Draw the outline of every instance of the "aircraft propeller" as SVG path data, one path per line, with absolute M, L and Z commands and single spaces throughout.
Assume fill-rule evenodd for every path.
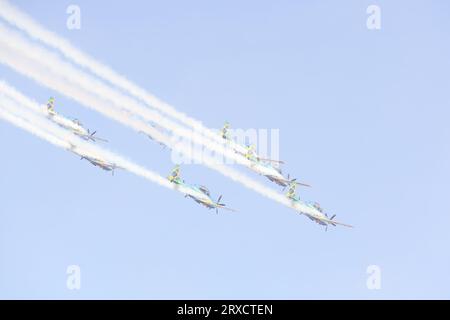
M 328 217 L 327 213 L 324 213 L 327 218 L 331 221 L 336 217 L 336 214 L 334 214 L 330 217 L 332 218 L 328 218 Z M 326 230 L 327 232 L 328 224 L 327 222 L 325 229 L 325 232 Z M 335 226 L 337 225 L 332 222 L 329 222 L 334 226 Z
M 216 203 L 216 205 L 221 206 L 225 206 L 225 205 L 224 203 L 220 203 L 221 199 L 222 199 L 222 195 L 220 195 Z M 218 214 L 218 207 L 216 207 L 216 214 Z
M 91 133 L 89 129 L 87 129 L 88 134 L 88 136 L 89 134 L 88 139 L 93 141 L 94 142 L 99 141 L 108 142 L 108 140 L 97 137 L 94 137 L 94 135 L 98 132 L 96 131 L 95 131 Z

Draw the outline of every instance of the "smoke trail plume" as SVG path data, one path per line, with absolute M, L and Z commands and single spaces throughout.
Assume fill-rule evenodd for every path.
M 169 138 L 142 121 L 130 116 L 127 111 L 142 108 L 133 100 L 125 97 L 90 78 L 86 75 L 70 66 L 59 61 L 57 57 L 36 46 L 29 44 L 22 38 L 0 26 L 0 61 L 40 83 L 60 92 L 84 105 L 104 114 L 111 118 L 136 130 L 150 135 L 156 140 L 173 147 L 182 153 L 191 155 L 202 163 L 250 189 L 259 193 L 266 197 L 286 205 L 288 201 L 283 195 L 230 168 L 223 165 L 217 164 L 215 160 L 208 157 L 200 157 L 187 146 L 181 144 L 173 145 Z M 158 123 L 181 136 L 188 135 L 191 131 L 180 128 L 173 123 L 159 116 L 147 108 L 146 113 L 152 113 L 152 119 L 157 119 Z M 194 136 L 193 140 L 202 143 L 215 151 L 223 153 L 249 166 L 248 160 L 239 157 L 231 151 L 222 149 L 216 144 Z M 66 73 L 64 74 L 56 73 L 57 69 Z M 113 100 L 111 96 L 120 101 L 120 103 Z M 43 68 L 42 63 L 47 63 Z
M 31 37 L 40 41 L 48 46 L 58 50 L 67 58 L 77 64 L 90 70 L 92 73 L 118 87 L 156 109 L 170 116 L 196 131 L 200 132 L 216 142 L 220 143 L 222 139 L 214 132 L 202 124 L 202 122 L 194 119 L 178 111 L 173 107 L 157 98 L 131 82 L 126 77 L 119 74 L 109 67 L 97 61 L 73 46 L 65 39 L 46 29 L 28 15 L 12 5 L 8 1 L 0 0 L 0 17 L 27 33 Z
M 177 190 L 168 180 L 161 176 L 116 154 L 84 141 L 68 132 L 54 125 L 46 119 L 32 112 L 26 110 L 27 106 L 21 104 L 17 101 L 12 100 L 4 94 L 0 94 L 0 117 L 20 128 L 29 132 L 38 137 L 51 143 L 56 146 L 68 150 L 76 146 L 78 152 L 86 156 L 94 156 L 116 164 L 120 167 L 128 171 L 167 188 Z
M 220 144 L 211 141 L 202 136 L 199 132 L 185 129 L 172 121 L 151 110 L 134 100 L 124 95 L 94 78 L 88 74 L 63 61 L 56 55 L 41 47 L 31 43 L 15 32 L 9 30 L 0 24 L 0 40 L 3 39 L 3 43 L 5 54 L 9 50 L 13 56 L 20 54 L 31 63 L 37 64 L 48 73 L 53 73 L 66 80 L 73 87 L 78 87 L 107 102 L 110 108 L 114 107 L 119 110 L 125 112 L 128 117 L 135 116 L 141 117 L 145 120 L 151 121 L 181 137 L 188 137 L 193 142 L 203 146 L 227 158 L 247 167 L 251 168 L 251 162 L 240 154 L 237 154 L 228 147 L 229 142 L 225 143 L 222 139 Z

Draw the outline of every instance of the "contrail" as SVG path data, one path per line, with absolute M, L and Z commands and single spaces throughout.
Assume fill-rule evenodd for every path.
M 15 56 L 17 51 L 33 63 L 38 64 L 44 67 L 47 73 L 54 73 L 70 82 L 70 86 L 74 87 L 77 86 L 104 100 L 109 104 L 109 109 L 113 106 L 122 111 L 127 111 L 129 118 L 131 114 L 138 115 L 147 120 L 151 121 L 181 137 L 187 137 L 194 142 L 222 155 L 228 159 L 232 160 L 251 169 L 251 162 L 241 155 L 226 147 L 226 144 L 222 138 L 220 144 L 207 139 L 197 131 L 188 130 L 182 127 L 158 113 L 147 108 L 135 100 L 128 97 L 120 93 L 89 75 L 74 67 L 70 64 L 63 61 L 56 55 L 41 47 L 33 44 L 17 33 L 9 30 L 0 23 L 0 42 L 3 38 L 3 46 L 7 47 L 4 51 L 11 50 Z
M 70 148 L 70 144 L 67 142 L 60 139 L 41 129 L 37 128 L 25 120 L 11 113 L 6 111 L 4 107 L 9 102 L 2 97 L 0 99 L 0 117 L 7 121 L 24 130 L 27 131 L 36 136 L 51 143 L 56 146 L 61 148 L 66 149 Z
M 113 162 L 122 168 L 128 171 L 167 188 L 174 190 L 180 191 L 171 183 L 165 178 L 155 173 L 120 156 L 84 141 L 70 133 L 54 125 L 47 120 L 29 111 L 26 111 L 27 106 L 21 105 L 17 102 L 5 97 L 5 95 L 0 95 L 0 117 L 18 127 L 42 139 L 47 141 L 56 146 L 68 150 L 74 146 L 87 156 L 98 156 L 105 160 Z
M 281 194 L 256 182 L 244 175 L 223 165 L 218 165 L 212 160 L 206 159 L 206 165 L 216 170 L 235 181 L 238 182 L 252 190 L 257 192 L 268 198 L 290 207 L 290 202 Z M 17 101 L 25 107 L 42 114 L 42 106 L 28 98 L 4 82 L 0 81 L 0 91 L 6 96 Z M 64 130 L 58 127 L 52 129 L 57 131 L 59 135 L 64 134 L 66 138 L 73 139 L 77 137 L 70 137 L 71 134 Z M 78 143 L 82 143 L 84 148 L 89 148 L 93 147 L 82 140 Z M 123 168 L 121 159 L 113 161 Z M 186 152 L 182 144 L 179 149 Z M 97 150 L 90 149 L 91 152 L 97 152 Z M 164 184 L 169 182 L 165 179 L 164 179 Z M 99 147 L 95 148 L 99 150 Z M 112 157 L 110 155 L 108 159 Z M 1 49 L 0 54 L 1 56 Z
M 23 106 L 17 105 L 17 101 L 13 101 L 0 94 L 0 119 L 5 120 L 18 127 L 58 147 L 69 150 L 75 146 L 78 154 L 79 153 L 85 156 L 97 156 L 104 160 L 113 162 L 121 168 L 129 172 L 146 179 L 161 186 L 177 191 L 184 195 L 189 193 L 189 189 L 183 186 L 176 186 L 163 177 L 145 168 L 108 151 L 92 145 L 84 141 L 57 127 L 52 127 L 52 123 L 44 123 L 45 119 L 36 118 L 36 116 L 23 111 Z M 64 135 L 66 139 L 61 139 L 60 135 Z M 39 123 L 42 127 L 37 126 L 36 123 Z M 16 115 L 16 113 L 21 114 L 21 116 Z M 53 134 L 59 134 L 57 137 Z
M 111 68 L 97 61 L 73 46 L 65 39 L 46 29 L 28 15 L 12 5 L 8 1 L 0 0 L 0 17 L 25 32 L 31 37 L 42 42 L 50 47 L 58 50 L 68 59 L 81 66 L 86 68 L 99 77 L 118 87 L 156 109 L 176 119 L 185 125 L 207 136 L 211 139 L 219 143 L 223 142 L 219 135 L 203 125 L 201 121 L 196 120 L 178 111 L 173 107 L 155 97 L 116 72 Z M 234 141 L 229 143 L 233 145 Z
M 72 151 L 76 150 L 76 154 L 88 157 L 99 156 L 102 161 L 111 161 L 116 165 L 128 171 L 167 188 L 174 190 L 189 196 L 190 189 L 183 186 L 175 185 L 171 183 L 166 179 L 159 175 L 124 158 L 103 149 L 89 142 L 82 140 L 74 135 L 69 131 L 61 129 L 39 114 L 34 111 L 39 111 L 39 106 L 33 104 L 32 100 L 27 101 L 25 95 L 16 100 L 10 98 L 8 90 L 4 91 L 1 89 L 10 87 L 5 82 L 0 89 L 0 118 L 10 122 L 18 127 L 31 133 L 38 137 L 66 150 Z M 286 199 L 284 199 L 284 204 L 301 212 L 308 212 L 309 207 L 301 201 L 296 201 L 295 206 Z M 352 226 L 338 222 L 332 220 L 334 216 L 329 220 L 324 220 L 334 225 L 338 224 L 343 226 L 352 227 Z M 13 88 L 12 94 L 21 94 Z
M 178 151 L 188 155 L 213 169 L 270 199 L 286 205 L 288 201 L 283 195 L 230 168 L 220 164 L 206 156 L 201 157 L 197 153 L 192 153 L 192 149 L 182 144 L 174 145 L 170 138 L 156 130 L 143 121 L 131 117 L 128 113 L 129 107 L 137 105 L 134 100 L 125 98 L 114 91 L 91 79 L 86 83 L 86 76 L 69 65 L 59 62 L 52 54 L 37 46 L 29 45 L 21 38 L 8 31 L 0 26 L 0 61 L 21 73 L 50 88 L 60 92 L 80 103 L 108 116 L 113 119 L 138 131 L 149 134 L 156 140 L 173 147 Z M 216 144 L 194 136 L 193 140 L 207 145 L 213 150 L 227 154 L 245 164 L 250 165 L 247 159 L 242 160 L 231 151 L 222 149 Z M 182 136 L 189 135 L 191 131 L 183 129 L 157 115 L 158 125 L 162 124 L 170 130 Z M 66 76 L 54 72 L 60 68 L 66 72 Z M 112 100 L 109 95 L 120 100 L 120 104 Z M 69 70 L 72 80 L 68 82 L 67 75 Z M 46 67 L 42 67 L 43 60 L 47 63 Z M 82 82 L 84 88 L 79 88 Z M 147 108 L 146 112 L 153 112 Z M 101 94 L 101 99 L 97 96 Z
M 24 31 L 33 38 L 60 52 L 68 59 L 82 67 L 86 68 L 98 77 L 123 90 L 128 94 L 169 116 L 177 120 L 188 127 L 194 129 L 192 134 L 194 138 L 192 140 L 205 146 L 241 164 L 249 166 L 249 164 L 244 157 L 239 158 L 230 153 L 230 147 L 235 148 L 239 146 L 231 140 L 226 146 L 220 136 L 205 126 L 199 121 L 189 117 L 134 84 L 123 76 L 117 73 L 109 67 L 95 60 L 74 47 L 66 40 L 47 30 L 27 15 L 8 3 L 6 0 L 0 0 L 0 16 L 11 24 Z M 215 169 L 227 176 L 258 192 L 263 195 L 287 206 L 292 207 L 290 202 L 285 197 L 247 177 L 241 175 L 224 166 L 219 166 L 209 163 L 204 159 L 203 163 L 210 167 Z M 148 120 L 154 121 L 159 124 L 155 119 L 154 115 L 149 114 L 137 108 L 135 102 L 128 105 L 120 98 L 118 103 L 126 105 L 126 111 L 142 117 Z M 171 127 L 172 122 L 168 122 L 163 118 L 161 121 L 163 127 L 181 136 L 184 129 L 175 130 L 175 127 Z M 207 137 L 214 144 L 209 144 L 204 141 L 203 136 Z M 307 208 L 302 203 L 302 211 Z M 106 99 L 108 101 L 107 97 L 100 95 L 102 99 Z M 202 136 L 198 136 L 200 132 Z

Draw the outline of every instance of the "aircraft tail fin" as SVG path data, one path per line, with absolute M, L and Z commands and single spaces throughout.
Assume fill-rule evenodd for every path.
M 173 182 L 180 178 L 180 166 L 178 165 L 176 165 L 172 170 L 169 176 L 168 175 L 168 180 L 171 182 Z

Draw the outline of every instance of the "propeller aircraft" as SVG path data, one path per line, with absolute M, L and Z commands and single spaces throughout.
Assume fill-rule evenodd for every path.
M 55 99 L 52 97 L 48 99 L 47 108 L 48 118 L 63 128 L 68 130 L 72 132 L 76 135 L 87 141 L 95 141 L 93 142 L 100 141 L 107 142 L 107 140 L 100 138 L 95 136 L 96 131 L 91 133 L 89 129 L 84 128 L 80 121 L 77 119 L 70 120 L 59 114 L 54 110 Z
M 71 144 L 70 151 L 79 156 L 80 156 L 80 160 L 84 159 L 91 163 L 91 164 L 100 168 L 106 171 L 111 171 L 112 175 L 114 175 L 114 170 L 121 167 L 112 162 L 109 162 L 100 158 L 94 156 L 90 156 L 82 153 L 76 150 L 76 146 L 72 145 Z
M 241 155 L 246 157 L 250 157 L 259 161 L 273 162 L 274 163 L 284 164 L 284 162 L 279 160 L 275 160 L 264 158 L 259 157 L 256 152 L 256 150 L 253 145 L 248 146 L 244 146 L 240 144 L 235 142 L 231 146 L 235 153 L 241 154 Z M 229 122 L 225 122 L 225 123 L 221 130 L 220 131 L 220 136 L 225 140 L 229 142 L 233 141 L 232 137 L 229 131 L 230 127 L 230 123 Z
M 185 193 L 185 197 L 191 198 L 198 203 L 210 209 L 215 209 L 217 214 L 219 209 L 223 209 L 235 212 L 236 210 L 229 208 L 223 203 L 221 203 L 222 195 L 220 195 L 217 201 L 212 200 L 210 192 L 205 186 L 195 186 L 186 184 L 184 180 L 181 179 L 180 174 L 180 167 L 177 165 L 172 171 L 168 178 L 171 183 L 175 184 L 177 189 L 184 193 Z
M 271 181 L 283 187 L 287 187 L 292 183 L 303 186 L 310 187 L 310 185 L 305 183 L 297 182 L 296 179 L 290 179 L 290 175 L 286 179 L 283 175 L 282 170 L 268 163 L 254 159 L 248 159 L 251 161 L 250 168 L 257 173 L 266 177 Z
M 290 183 L 294 182 L 299 185 L 310 187 L 310 185 L 304 183 L 296 182 L 296 179 L 290 179 L 289 176 L 286 179 L 283 175 L 281 169 L 274 165 L 274 163 L 282 164 L 285 162 L 276 160 L 262 158 L 257 155 L 254 145 L 247 146 L 243 146 L 239 144 L 235 143 L 231 146 L 235 152 L 242 155 L 251 162 L 250 168 L 257 173 L 266 177 L 271 181 L 283 187 L 287 187 Z M 229 130 L 230 125 L 227 121 L 220 132 L 222 138 L 228 141 L 232 141 Z
M 296 183 L 291 183 L 288 191 L 285 196 L 291 201 L 291 207 L 295 210 L 302 214 L 306 215 L 309 219 L 319 224 L 320 225 L 325 226 L 325 230 L 327 231 L 329 225 L 335 226 L 339 225 L 352 228 L 353 226 L 332 220 L 337 216 L 335 214 L 330 217 L 328 215 L 321 207 L 319 203 L 315 202 L 305 202 L 301 201 L 299 197 L 296 196 Z

